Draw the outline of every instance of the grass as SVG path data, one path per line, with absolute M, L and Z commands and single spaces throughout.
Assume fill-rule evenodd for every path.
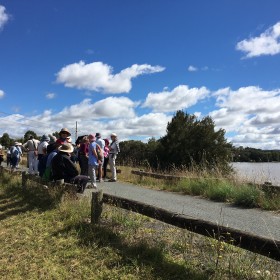
M 217 241 L 194 234 L 186 230 L 182 230 L 134 213 L 105 205 L 100 223 L 96 225 L 89 224 L 90 212 L 90 203 L 87 198 L 76 200 L 64 200 L 61 204 L 57 190 L 47 191 L 35 185 L 29 184 L 27 190 L 22 191 L 19 178 L 1 174 L 0 179 L 0 202 L 1 238 L 0 279 L 136 279 L 161 279 L 165 280 L 176 279 L 279 279 L 279 263 L 269 259 L 226 244 L 221 241 Z
M 231 203 L 238 206 L 250 208 L 255 207 L 259 207 L 265 210 L 280 210 L 280 191 L 273 191 L 271 192 L 269 188 L 265 189 L 256 184 L 250 184 L 241 182 L 236 179 L 231 177 L 227 178 L 223 177 L 217 172 L 214 177 L 206 173 L 188 172 L 182 173 L 179 175 L 185 175 L 186 179 L 170 181 L 171 180 L 158 179 L 147 177 L 140 178 L 140 176 L 131 174 L 132 168 L 121 166 L 122 173 L 119 176 L 121 180 L 129 182 L 150 188 L 175 192 L 179 192 L 185 194 L 204 197 L 214 201 Z

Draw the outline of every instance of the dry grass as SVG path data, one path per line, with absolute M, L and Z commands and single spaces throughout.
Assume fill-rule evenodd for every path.
M 143 279 L 147 280 L 152 279 L 262 279 L 279 279 L 279 263 L 258 255 L 231 246 L 224 243 L 196 235 L 186 230 L 182 230 L 134 213 L 108 206 L 104 207 L 102 218 L 99 225 L 94 226 L 89 223 L 90 209 L 90 204 L 87 198 L 79 200 L 67 200 L 59 204 L 55 193 L 44 190 L 35 185 L 30 185 L 24 193 L 20 187 L 20 180 L 3 174 L 0 178 L 0 200 L 1 238 L 0 279 Z

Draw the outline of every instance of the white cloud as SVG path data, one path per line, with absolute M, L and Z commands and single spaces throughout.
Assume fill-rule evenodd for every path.
M 61 69 L 57 74 L 57 82 L 62 83 L 67 87 L 97 91 L 101 91 L 105 93 L 127 93 L 131 90 L 132 86 L 131 80 L 137 76 L 147 74 L 161 72 L 166 68 L 159 66 L 152 66 L 147 64 L 139 65 L 135 64 L 130 67 L 123 70 L 116 74 L 112 74 L 113 68 L 110 66 L 101 62 L 95 62 L 87 64 L 81 60 L 79 63 L 74 63 L 66 66 Z
M 70 106 L 57 113 L 47 110 L 40 114 L 27 117 L 19 114 L 15 114 L 0 118 L 0 134 L 6 132 L 12 137 L 22 137 L 26 131 L 30 129 L 35 131 L 39 135 L 58 131 L 63 127 L 67 127 L 74 137 L 75 131 L 75 123 L 78 122 L 78 135 L 101 132 L 103 137 L 108 137 L 112 132 L 116 132 L 121 139 L 134 139 L 140 137 L 159 137 L 165 134 L 167 122 L 171 120 L 171 116 L 161 113 L 151 113 L 138 116 L 135 114 L 134 109 L 138 104 L 125 97 L 110 97 L 99 101 L 92 103 L 90 99 L 84 99 L 81 103 Z
M 279 133 L 280 129 L 279 121 L 280 115 L 280 89 L 276 89 L 269 91 L 264 90 L 258 87 L 251 86 L 247 87 L 242 87 L 235 91 L 228 88 L 221 89 L 213 93 L 213 95 L 216 99 L 216 106 L 221 108 L 208 113 L 214 120 L 218 128 L 223 128 L 230 134 L 234 134 L 230 139 L 235 145 L 239 145 L 260 148 L 267 148 L 272 149 L 279 148 L 278 144 L 280 144 L 280 137 Z
M 9 16 L 6 12 L 6 8 L 4 6 L 0 5 L 0 31 L 8 21 L 9 20 Z
M 263 33 L 258 37 L 251 38 L 243 40 L 237 43 L 236 48 L 236 49 L 246 53 L 246 57 L 249 58 L 264 55 L 275 55 L 279 53 L 280 53 L 280 22 L 277 22 L 275 25 L 269 28 Z
M 47 93 L 46 96 L 47 99 L 54 99 L 56 95 L 54 94 L 56 93 Z
M 177 110 L 184 109 L 194 105 L 200 100 L 206 98 L 210 91 L 205 87 L 197 88 L 190 88 L 186 85 L 179 85 L 171 91 L 165 91 L 157 93 L 149 93 L 143 105 L 141 106 L 151 108 L 155 112 L 173 112 Z
M 0 99 L 3 98 L 5 94 L 3 90 L 0 90 Z
M 194 66 L 190 65 L 188 68 L 189 73 L 190 72 L 194 72 L 198 71 L 198 68 Z
M 91 99 L 84 99 L 81 103 L 69 106 L 70 107 L 65 107 L 62 111 L 52 117 L 58 121 L 62 121 L 63 119 L 80 120 L 86 119 L 91 120 L 98 120 L 106 118 L 112 119 L 119 118 L 131 118 L 135 117 L 134 108 L 138 105 L 128 98 L 124 97 L 110 97 L 103 99 L 94 103 L 91 102 Z
M 277 89 L 269 91 L 264 90 L 259 87 L 253 86 L 247 87 L 242 87 L 235 91 L 234 91 L 229 88 L 220 89 L 214 93 L 214 96 L 217 96 L 217 101 L 216 105 L 219 107 L 224 107 L 228 108 L 232 112 L 236 111 L 243 112 L 247 114 L 253 114 L 263 112 L 269 113 L 276 112 L 280 112 L 280 89 Z

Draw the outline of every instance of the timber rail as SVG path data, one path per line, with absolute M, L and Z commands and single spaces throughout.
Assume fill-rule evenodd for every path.
M 141 202 L 106 193 L 101 190 L 92 192 L 92 202 L 91 219 L 92 223 L 98 223 L 102 213 L 103 203 L 104 203 L 135 212 L 175 226 L 181 228 L 224 242 L 250 251 L 259 254 L 263 255 L 275 260 L 280 261 L 280 240 L 259 236 L 233 228 L 219 225 L 219 224 L 189 216 L 177 213 Z M 30 180 L 42 185 L 46 184 L 37 176 L 26 174 L 26 172 L 16 172 L 15 174 L 21 175 L 23 188 L 27 188 L 27 181 Z M 59 181 L 59 185 L 62 185 L 66 192 L 70 191 L 72 194 L 75 189 L 75 186 L 70 184 L 65 184 Z M 0 172 L 8 171 L 2 167 L 1 167 Z M 55 184 L 52 182 L 50 186 Z

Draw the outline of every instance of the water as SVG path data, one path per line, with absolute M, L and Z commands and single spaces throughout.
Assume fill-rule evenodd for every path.
M 238 162 L 233 162 L 232 165 L 237 174 L 238 177 L 242 179 L 250 182 L 263 183 L 269 181 L 274 185 L 280 186 L 280 164 L 279 162 L 267 163 L 258 163 Z

